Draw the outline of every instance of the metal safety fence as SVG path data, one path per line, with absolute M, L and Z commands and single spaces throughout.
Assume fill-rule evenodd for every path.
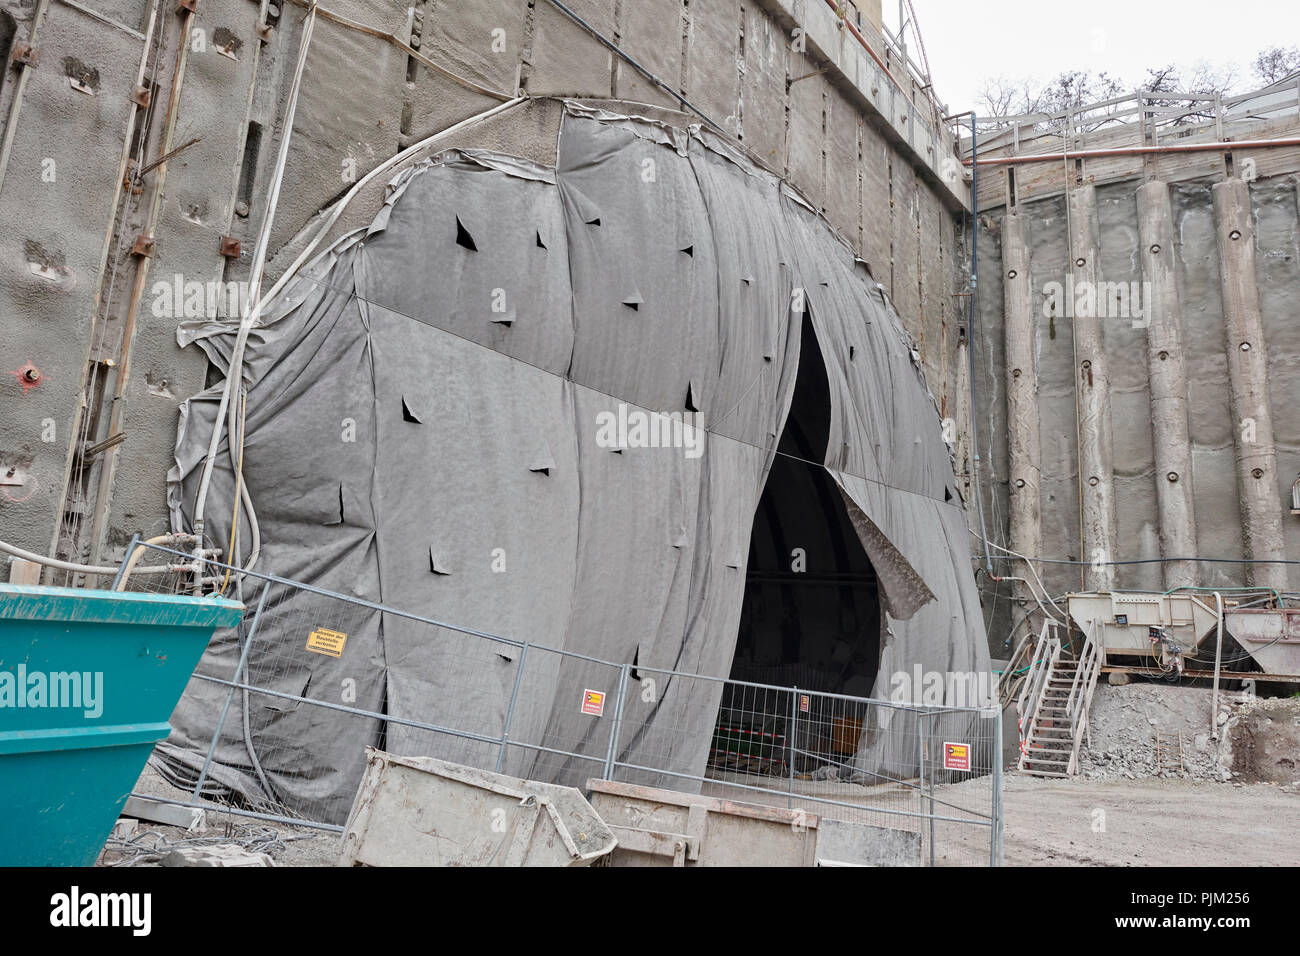
M 616 661 L 497 635 L 269 574 L 230 567 L 209 558 L 133 541 L 115 586 L 133 590 L 222 593 L 245 601 L 246 613 L 238 628 L 214 635 L 174 715 L 172 735 L 155 749 L 152 766 L 185 796 L 160 797 L 189 805 L 216 804 L 234 814 L 340 832 L 365 768 L 366 745 L 408 755 L 427 755 L 518 777 L 584 788 L 590 779 L 612 780 L 793 809 L 898 832 L 915 861 L 924 865 L 999 865 L 1001 848 L 1001 712 L 999 708 L 928 706 L 781 687 Z M 129 575 L 125 569 L 137 547 L 145 552 L 142 564 L 174 566 L 170 574 Z

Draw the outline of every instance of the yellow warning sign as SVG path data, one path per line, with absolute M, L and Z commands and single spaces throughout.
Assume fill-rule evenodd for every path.
M 306 646 L 307 650 L 337 658 L 341 657 L 347 637 L 346 633 L 323 628 L 317 628 L 310 633 Z

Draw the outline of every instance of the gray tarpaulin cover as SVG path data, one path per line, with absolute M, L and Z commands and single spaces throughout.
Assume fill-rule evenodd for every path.
M 453 624 L 618 663 L 726 677 L 734 654 L 753 516 L 792 398 L 804 311 L 810 316 L 831 384 L 831 434 L 825 465 L 841 488 L 856 530 L 879 578 L 885 620 L 876 696 L 888 696 L 895 671 L 987 672 L 989 660 L 968 552 L 968 532 L 937 410 L 901 322 L 861 263 L 799 197 L 708 133 L 567 104 L 554 170 L 485 151 L 451 150 L 397 174 L 372 225 L 345 236 L 291 281 L 248 340 L 243 473 L 261 521 L 262 570 Z M 298 696 L 495 737 L 501 733 L 521 651 L 467 633 L 272 587 L 249 658 L 249 682 L 292 697 L 235 696 L 211 774 L 218 784 L 256 797 L 267 782 L 284 806 L 339 822 L 347 812 L 368 745 L 494 767 L 498 746 L 301 703 Z M 604 759 L 609 722 L 579 712 L 584 688 L 616 693 L 614 668 L 529 648 L 510 738 Z M 653 699 L 650 722 L 674 733 L 629 736 L 620 755 L 702 775 L 721 690 L 715 682 L 665 680 Z M 599 415 L 620 407 L 665 412 L 699 410 L 706 433 L 701 455 L 656 448 L 613 449 L 598 440 Z M 169 495 L 176 527 L 187 527 L 220 393 L 219 385 L 184 405 Z M 178 777 L 200 767 L 227 688 L 193 680 L 159 755 Z M 600 763 L 511 747 L 504 772 L 571 783 L 599 773 Z M 225 370 L 235 327 L 222 321 L 180 330 Z M 210 529 L 232 513 L 234 478 L 224 442 L 207 513 Z M 199 672 L 231 678 L 242 638 L 232 633 L 215 638 Z M 348 635 L 339 657 L 305 650 L 310 631 L 324 627 Z

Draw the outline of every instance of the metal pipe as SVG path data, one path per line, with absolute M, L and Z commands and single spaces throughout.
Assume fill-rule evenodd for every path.
M 916 721 L 918 750 L 917 754 L 918 760 L 918 781 L 917 792 L 918 802 L 917 807 L 919 816 L 925 817 L 925 751 L 926 743 L 922 727 L 923 715 L 918 712 Z
M 127 569 L 127 562 L 124 562 L 114 579 L 111 590 L 117 591 Z M 129 556 L 134 554 L 141 537 L 138 532 L 133 535 L 125 553 Z
M 931 869 L 935 866 L 935 816 L 936 810 L 935 799 L 935 790 L 936 784 L 935 775 L 936 765 L 935 760 L 930 760 L 929 766 L 929 860 Z M 927 714 L 924 718 L 926 725 L 926 731 L 923 740 L 928 742 L 934 735 L 932 714 Z
M 193 791 L 193 796 L 196 801 L 202 798 L 201 791 L 209 773 L 220 738 L 236 689 L 232 686 L 228 690 L 227 695 L 199 776 Z M 271 586 L 267 584 L 262 590 L 247 637 L 244 642 L 235 672 L 237 680 L 245 676 L 247 660 Z
M 990 157 L 981 160 L 973 158 L 962 161 L 968 166 L 991 165 L 1010 165 L 1039 162 L 1053 162 L 1063 159 L 1110 157 L 1141 155 L 1282 147 L 1300 146 L 1300 137 L 1277 139 L 1215 142 L 1211 143 L 1175 144 L 1159 146 L 1126 147 L 1068 151 L 1059 153 Z
M 976 382 L 974 357 L 976 349 L 975 329 L 977 280 L 978 274 L 977 262 L 978 236 L 978 170 L 976 166 L 972 171 L 971 265 L 970 284 L 971 293 L 968 304 L 968 353 L 971 396 L 971 421 L 973 464 L 975 479 L 976 505 L 979 516 L 981 539 L 984 543 L 985 571 L 992 575 L 992 566 L 982 504 L 982 488 L 980 478 L 980 457 L 978 433 L 978 421 L 979 413 L 976 397 Z M 976 114 L 972 109 L 969 113 L 972 138 L 972 156 L 977 156 Z
M 613 780 L 618 754 L 618 747 L 623 715 L 626 704 L 626 688 L 630 673 L 630 664 L 625 662 L 620 666 L 617 691 L 615 699 L 615 706 L 604 768 L 604 780 Z
M 509 738 L 509 734 L 519 690 L 524 670 L 529 645 L 526 641 L 522 648 L 509 702 L 504 722 L 500 748 L 496 763 L 495 771 L 501 774 Z
M 1000 705 L 995 710 L 993 760 L 991 771 L 993 776 L 993 793 L 992 797 L 993 829 L 991 835 L 992 845 L 990 866 L 1002 866 L 1003 811 L 1003 780 L 1002 731 L 1003 709 Z
M 1224 624 L 1223 601 L 1221 592 L 1215 591 L 1217 623 L 1216 634 L 1216 651 L 1213 684 L 1211 723 L 1212 738 L 1218 740 L 1218 733 L 1217 710 L 1221 661 L 1222 644 Z
M 788 727 L 790 756 L 788 772 L 788 809 L 793 807 L 796 738 L 798 689 L 795 685 L 791 690 L 790 726 Z

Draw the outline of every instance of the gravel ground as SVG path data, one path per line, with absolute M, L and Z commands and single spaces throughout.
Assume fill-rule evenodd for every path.
M 1011 773 L 1005 779 L 1004 861 L 1007 865 L 1156 866 L 1222 866 L 1226 865 L 1293 866 L 1300 862 L 1300 786 L 1263 783 L 1219 783 L 1177 779 L 1061 780 Z

